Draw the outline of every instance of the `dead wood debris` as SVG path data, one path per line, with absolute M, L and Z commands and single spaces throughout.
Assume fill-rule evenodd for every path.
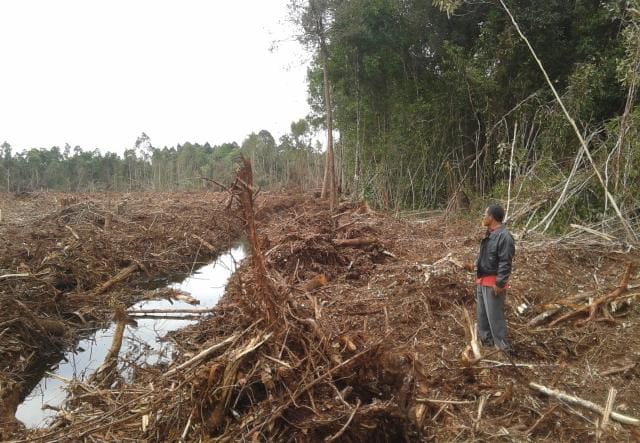
M 640 426 L 640 419 L 621 414 L 616 412 L 612 412 L 610 407 L 605 415 L 605 408 L 594 403 L 558 390 L 551 389 L 533 382 L 529 382 L 529 387 L 546 395 L 554 397 L 569 403 L 578 405 L 598 413 L 600 414 L 604 414 L 606 421 L 609 417 L 612 419 L 625 424 L 636 426 Z M 610 405 L 612 402 L 606 402 Z
M 619 284 L 614 290 L 608 293 L 597 297 L 590 301 L 585 305 L 580 306 L 575 304 L 584 300 L 588 300 L 592 298 L 593 292 L 584 293 L 575 295 L 568 299 L 557 302 L 529 321 L 529 326 L 537 326 L 549 319 L 554 315 L 562 311 L 563 307 L 570 307 L 570 311 L 556 318 L 549 323 L 550 326 L 554 326 L 560 323 L 583 313 L 589 313 L 588 318 L 580 322 L 580 324 L 596 320 L 596 315 L 601 310 L 604 318 L 600 319 L 615 323 L 615 319 L 612 316 L 609 305 L 615 302 L 627 292 L 631 275 L 633 268 L 633 262 L 630 261 L 626 263 L 624 271 Z
M 54 193 L 37 193 L 21 200 L 4 195 L 5 219 L 0 229 L 0 382 L 2 397 L 23 397 L 38 380 L 47 363 L 55 363 L 64 350 L 72 347 L 78 335 L 78 328 L 109 319 L 116 304 L 129 304 L 144 291 L 134 288 L 153 279 L 190 271 L 195 261 L 205 263 L 228 246 L 240 233 L 234 215 L 224 210 L 224 195 L 212 193 L 196 196 L 181 193 L 124 195 L 80 194 L 66 198 Z M 12 417 L 17 402 L 1 400 L 0 416 Z M 111 206 L 111 199 L 118 200 L 116 214 Z
M 590 321 L 579 328 L 569 321 L 546 327 L 540 325 L 569 312 L 591 314 L 584 301 L 592 297 L 598 315 L 606 305 L 629 296 L 602 288 L 621 287 L 619 254 L 599 249 L 597 256 L 584 244 L 539 240 L 519 243 L 513 280 L 507 300 L 511 336 L 518 352 L 518 363 L 485 359 L 496 351 L 479 348 L 463 312 L 474 309 L 474 278 L 462 264 L 473 260 L 477 246 L 473 224 L 449 217 L 447 223 L 440 217 L 418 223 L 395 220 L 346 202 L 333 215 L 323 204 L 304 197 L 261 194 L 257 202 L 246 162 L 231 190 L 232 207 L 242 211 L 252 254 L 229 281 L 225 297 L 207 318 L 173 336 L 180 352 L 172 365 L 136 371 L 132 383 L 121 383 L 104 390 L 91 385 L 67 401 L 57 428 L 30 432 L 29 439 L 47 441 L 58 439 L 118 441 L 127 438 L 143 441 L 195 441 L 213 438 L 219 441 L 411 441 L 532 440 L 569 441 L 594 437 L 633 440 L 636 431 L 625 423 L 594 427 L 592 423 L 617 413 L 632 417 L 640 417 L 640 404 L 635 394 L 640 386 L 636 360 L 622 361 L 622 357 L 640 351 L 638 305 L 631 303 L 617 314 L 618 324 Z M 582 411 L 554 404 L 530 391 L 529 379 L 604 406 L 612 385 L 620 391 L 611 400 L 611 413 L 598 409 Z M 465 364 L 460 361 L 460 352 L 472 342 L 484 359 Z M 538 314 L 557 308 L 539 323 L 531 323 Z M 516 307 L 525 304 L 533 308 L 517 314 Z M 629 270 L 627 283 L 637 277 Z

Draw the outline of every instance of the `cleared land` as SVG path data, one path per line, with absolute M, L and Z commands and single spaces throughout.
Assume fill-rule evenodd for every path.
M 473 261 L 482 232 L 475 219 L 440 215 L 423 220 L 394 218 L 371 211 L 366 205 L 343 203 L 334 213 L 312 196 L 259 194 L 252 209 L 252 196 L 237 188 L 234 203 L 228 207 L 229 193 L 98 195 L 67 196 L 47 194 L 6 197 L 3 209 L 2 274 L 15 276 L 0 278 L 3 437 L 38 439 L 172 441 L 214 436 L 226 441 L 396 441 L 541 440 L 560 441 L 602 439 L 634 440 L 640 438 L 638 428 L 607 417 L 602 427 L 603 414 L 544 395 L 529 387 L 532 382 L 605 406 L 610 387 L 618 388 L 613 410 L 630 417 L 640 417 L 640 311 L 635 293 L 639 278 L 636 256 L 621 252 L 621 246 L 587 234 L 564 239 L 520 238 L 507 307 L 511 337 L 519 353 L 514 364 L 490 349 L 481 349 L 484 359 L 470 362 L 462 356 L 470 341 L 464 310 L 474 315 L 474 277 L 462 265 Z M 9 424 L 20 396 L 36 381 L 42 363 L 74 341 L 79 324 L 110 317 L 118 305 L 128 306 L 149 279 L 189 270 L 194 260 L 207 261 L 244 234 L 253 254 L 231 278 L 224 298 L 209 317 L 173 335 L 180 355 L 170 366 L 139 370 L 130 385 L 113 373 L 107 385 L 100 379 L 70 386 L 71 397 L 52 428 L 33 432 Z M 252 213 L 257 232 L 243 230 Z M 553 312 L 548 318 L 533 321 L 541 312 Z

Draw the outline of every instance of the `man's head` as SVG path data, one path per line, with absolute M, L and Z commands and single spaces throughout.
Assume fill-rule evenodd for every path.
M 505 213 L 504 209 L 500 205 L 492 204 L 486 208 L 483 219 L 482 223 L 484 227 L 493 228 L 503 223 Z

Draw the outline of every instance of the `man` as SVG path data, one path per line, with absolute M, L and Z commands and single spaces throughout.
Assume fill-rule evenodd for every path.
M 512 260 L 515 254 L 515 247 L 513 238 L 502 223 L 505 215 L 504 209 L 498 205 L 490 205 L 485 211 L 482 222 L 483 226 L 487 228 L 485 236 L 481 242 L 479 255 L 476 263 L 477 283 L 476 295 L 477 301 L 477 327 L 480 338 L 484 346 L 495 346 L 507 354 L 512 355 L 512 348 L 507 336 L 507 325 L 504 312 L 504 307 L 508 282 L 512 268 Z

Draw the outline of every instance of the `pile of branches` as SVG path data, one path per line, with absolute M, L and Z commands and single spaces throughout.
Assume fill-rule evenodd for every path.
M 601 435 L 636 435 L 633 426 L 621 430 L 618 422 L 635 425 L 638 419 L 624 415 L 620 402 L 635 405 L 622 391 L 615 406 L 613 392 L 603 408 L 602 396 L 580 383 L 585 377 L 583 360 L 570 364 L 590 352 L 596 354 L 607 351 L 606 334 L 599 334 L 598 348 L 576 328 L 564 330 L 526 326 L 529 315 L 510 318 L 510 330 L 523 362 L 510 361 L 495 350 L 473 347 L 474 329 L 468 312 L 473 306 L 473 274 L 463 270 L 478 246 L 468 237 L 469 226 L 444 226 L 440 220 L 419 225 L 371 215 L 366 207 L 345 203 L 335 213 L 322 209 L 322 204 L 289 206 L 285 217 L 270 212 L 269 228 L 256 230 L 255 196 L 248 162 L 244 163 L 230 192 L 230 201 L 241 210 L 252 255 L 231 278 L 225 295 L 210 318 L 172 336 L 182 353 L 168 366 L 137 368 L 132 384 L 109 377 L 73 384 L 71 399 L 64 405 L 53 428 L 29 435 L 30 440 L 65 438 L 80 440 L 198 441 L 213 438 L 220 441 L 385 441 L 466 440 L 500 438 L 522 440 L 537 437 L 565 441 L 597 431 Z M 519 304 L 528 298 L 544 301 L 549 289 L 567 290 L 592 275 L 576 257 L 592 259 L 587 250 L 581 255 L 556 243 L 530 251 L 531 244 L 520 249 L 511 297 Z M 602 357 L 590 361 L 602 376 L 620 368 Z M 565 403 L 592 410 L 602 422 L 593 428 L 585 416 Z M 525 291 L 531 284 L 545 289 L 531 293 Z M 547 395 L 563 403 L 547 405 Z M 565 275 L 566 281 L 556 287 L 559 275 Z M 540 274 L 543 265 L 550 272 Z
M 103 196 L 76 196 L 72 199 L 57 199 L 54 195 L 40 194 L 22 204 L 31 203 L 36 208 L 31 217 L 16 222 L 6 217 L 2 228 L 5 240 L 0 246 L 0 416 L 10 420 L 18 403 L 37 382 L 44 368 L 59 359 L 63 351 L 73 345 L 80 329 L 108 320 L 114 305 L 128 305 L 137 292 L 123 289 L 125 285 L 145 284 L 156 278 L 178 272 L 188 272 L 196 262 L 206 262 L 225 248 L 240 234 L 237 225 L 224 209 L 224 195 L 212 194 L 209 206 L 200 207 L 189 204 L 189 194 L 170 194 L 131 201 L 125 196 L 112 203 Z
M 614 324 L 618 323 L 611 313 L 619 310 L 624 306 L 629 306 L 633 300 L 637 298 L 638 292 L 629 292 L 629 282 L 634 266 L 633 261 L 628 261 L 618 286 L 611 292 L 599 295 L 592 291 L 583 292 L 561 300 L 542 306 L 542 311 L 528 322 L 528 326 L 535 327 L 549 321 L 549 326 L 554 326 L 562 322 L 587 314 L 587 318 L 581 320 L 577 323 L 581 325 L 594 321 L 606 321 Z
M 244 216 L 247 240 L 251 249 L 250 272 L 232 278 L 226 291 L 237 296 L 218 305 L 212 317 L 225 316 L 224 326 L 193 356 L 185 355 L 170 368 L 147 369 L 136 376 L 151 383 L 146 390 L 141 390 L 125 384 L 107 390 L 81 384 L 72 388 L 74 394 L 65 406 L 53 428 L 40 435 L 32 434 L 31 439 L 51 439 L 63 435 L 72 439 L 95 438 L 110 440 L 126 436 L 144 441 L 172 441 L 216 435 L 221 441 L 236 441 L 242 437 L 256 441 L 305 440 L 388 440 L 403 435 L 409 440 L 418 435 L 427 407 L 415 402 L 415 392 L 426 377 L 413 355 L 405 350 L 388 346 L 383 339 L 349 338 L 323 311 L 323 306 L 313 294 L 313 289 L 326 284 L 326 277 L 311 279 L 302 285 L 291 285 L 268 264 L 255 225 L 254 190 L 250 163 L 245 159 L 231 190 L 233 200 L 239 204 Z M 376 251 L 383 248 L 370 239 L 364 246 Z M 150 377 L 149 371 L 160 371 Z

